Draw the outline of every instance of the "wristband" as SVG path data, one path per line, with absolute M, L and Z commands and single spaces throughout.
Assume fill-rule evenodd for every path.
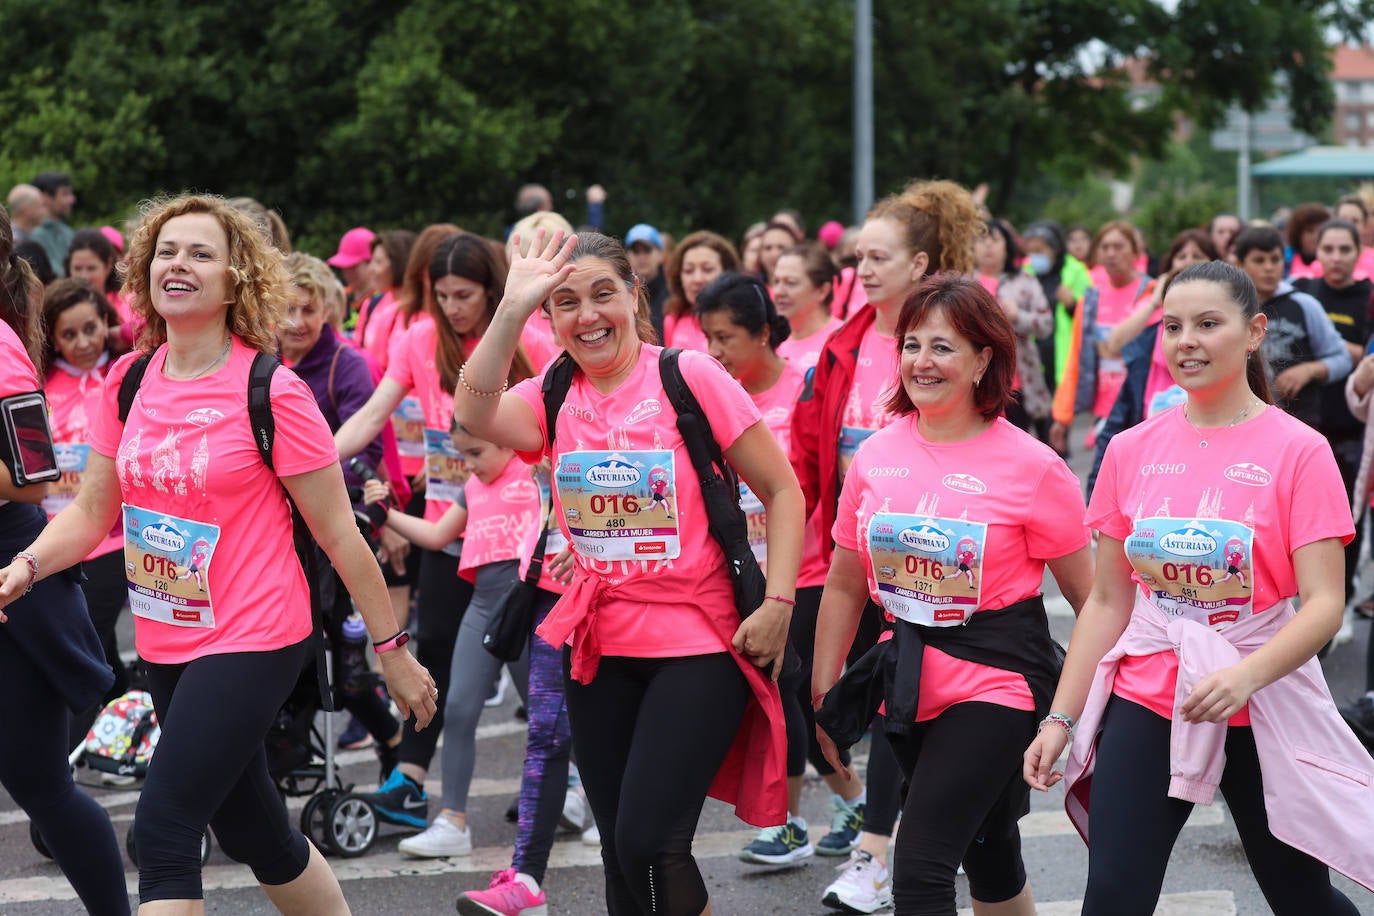
M 1075 734 L 1075 728 L 1073 718 L 1063 713 L 1051 712 L 1039 723 L 1037 730 L 1037 734 L 1049 725 L 1053 725 L 1063 728 L 1067 734 L 1071 742 L 1074 738 Z
M 16 553 L 14 559 L 17 560 L 23 559 L 29 570 L 29 580 L 25 589 L 24 594 L 31 592 L 39 574 L 39 565 L 36 556 L 27 550 Z
M 766 595 L 764 600 L 774 600 L 789 606 L 790 607 L 795 607 L 795 600 L 790 599 L 777 595 Z
M 400 648 L 407 644 L 410 638 L 409 632 L 402 630 L 386 640 L 374 642 L 373 647 L 375 652 L 380 654 Z

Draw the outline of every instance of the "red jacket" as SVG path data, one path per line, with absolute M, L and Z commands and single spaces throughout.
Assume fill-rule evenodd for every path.
M 790 457 L 805 496 L 807 518 L 818 511 L 823 525 L 822 551 L 824 559 L 829 560 L 834 545 L 830 533 L 836 517 L 839 493 L 838 447 L 843 411 L 854 377 L 861 340 L 875 321 L 876 311 L 866 303 L 829 337 L 813 372 L 809 375 L 793 415 Z

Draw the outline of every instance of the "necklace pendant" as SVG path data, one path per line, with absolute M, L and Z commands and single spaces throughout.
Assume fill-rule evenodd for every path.
M 1200 439 L 1198 444 L 1200 449 L 1206 449 L 1208 446 L 1208 441 L 1205 439 Z

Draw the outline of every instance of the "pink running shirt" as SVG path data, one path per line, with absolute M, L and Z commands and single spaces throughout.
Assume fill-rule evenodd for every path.
M 882 603 L 887 590 L 907 582 L 902 573 L 914 574 L 945 607 L 963 607 L 965 614 L 1007 607 L 1040 593 L 1046 562 L 1072 553 L 1089 544 L 1090 533 L 1082 522 L 1083 503 L 1077 479 L 1053 451 L 1000 417 L 981 435 L 959 443 L 934 443 L 923 439 L 912 412 L 871 436 L 859 451 L 844 484 L 833 534 L 836 545 L 860 553 L 873 599 Z M 952 704 L 978 700 L 1030 711 L 1034 706 L 1029 689 L 1022 675 L 963 661 L 927 645 L 924 656 L 917 721 L 931 720 Z M 884 522 L 917 529 L 930 546 L 925 552 L 909 551 L 903 568 L 873 568 L 870 539 L 873 530 L 881 535 Z
M 777 382 L 766 391 L 750 396 L 767 427 L 779 444 L 785 455 L 790 453 L 792 415 L 805 380 L 804 372 L 793 363 L 787 363 Z M 742 480 L 740 484 L 741 506 L 745 509 L 749 539 L 755 555 L 766 570 L 766 515 L 761 502 Z M 809 537 L 805 546 L 819 553 L 819 543 L 811 544 Z
M 227 364 L 204 378 L 181 381 L 164 378 L 165 345 L 153 354 L 125 425 L 118 419 L 118 389 L 136 354 L 127 354 L 108 372 L 101 405 L 93 420 L 90 440 L 93 450 L 116 461 L 127 530 L 161 529 L 169 558 L 183 575 L 170 574 L 172 593 L 199 588 L 211 606 L 213 626 L 159 622 L 135 614 L 137 649 L 143 658 L 159 663 L 179 663 L 215 653 L 276 650 L 306 639 L 312 628 L 307 585 L 294 551 L 292 522 L 286 494 L 277 478 L 305 474 L 339 462 L 332 435 L 307 384 L 290 371 L 276 371 L 270 388 L 276 430 L 273 454 L 275 473 L 267 468 L 255 444 L 247 415 L 247 375 L 256 352 L 235 337 Z M 165 533 L 217 530 L 209 562 L 192 570 L 190 553 L 202 535 L 183 539 Z M 131 608 L 141 598 L 131 590 Z M 162 563 L 158 574 L 167 574 L 170 565 Z
M 59 464 L 63 471 L 61 480 L 51 485 L 42 504 L 50 519 L 73 500 L 80 486 L 90 448 L 89 439 L 91 420 L 98 412 L 103 392 L 104 374 L 110 364 L 103 363 L 88 372 L 75 375 L 59 364 L 48 369 L 45 390 L 50 410 L 50 422 Z M 91 560 L 123 547 L 122 526 L 117 523 L 110 533 L 85 559 Z
M 399 306 L 394 296 L 394 291 L 388 290 L 377 302 L 361 314 L 358 321 L 363 330 L 359 344 L 362 349 L 366 350 L 385 371 L 389 365 L 389 343 L 393 329 L 396 324 Z
M 804 372 L 813 368 L 817 365 L 821 353 L 830 335 L 843 323 L 840 319 L 832 317 L 821 329 L 803 338 L 791 336 L 776 347 L 778 354 L 797 366 Z
M 442 389 L 436 364 L 437 334 L 433 319 L 428 316 L 419 316 L 403 334 L 394 351 L 395 357 L 387 368 L 385 375 L 417 398 L 425 429 L 442 431 L 443 436 L 447 436 L 451 427 L 453 412 L 453 396 Z M 447 510 L 452 502 L 426 498 L 424 518 L 429 521 L 437 521 Z
M 1143 593 L 1158 602 L 1157 589 L 1192 599 L 1221 626 L 1240 613 L 1263 611 L 1298 592 L 1291 554 L 1299 547 L 1330 537 L 1350 541 L 1354 531 L 1345 490 L 1328 444 L 1317 432 L 1272 406 L 1238 426 L 1198 432 L 1185 419 L 1182 407 L 1174 407 L 1116 436 L 1108 445 L 1087 515 L 1087 525 L 1128 544 L 1153 538 L 1159 545 L 1157 561 L 1141 557 L 1141 567 L 1155 570 L 1147 584 L 1138 571 L 1131 576 Z M 1179 662 L 1172 652 L 1122 659 L 1112 692 L 1171 718 Z M 1237 540 L 1250 542 L 1239 552 L 1232 543 L 1235 525 L 1245 530 Z M 1234 725 L 1249 724 L 1247 708 L 1229 722 Z M 1232 573 L 1228 556 L 1248 559 Z
M 671 657 L 714 653 L 725 650 L 719 632 L 734 632 L 740 623 L 721 550 L 709 534 L 699 481 L 676 426 L 676 416 L 662 389 L 658 365 L 659 347 L 643 344 L 636 367 L 618 389 L 604 396 L 578 371 L 557 420 L 555 480 L 591 475 L 601 481 L 596 465 L 606 465 L 602 452 L 625 456 L 629 462 L 610 462 L 621 469 L 640 454 L 649 459 L 638 473 L 649 477 L 661 452 L 671 452 L 672 496 L 670 508 L 645 496 L 635 498 L 628 512 L 619 504 L 626 522 L 647 529 L 676 528 L 679 553 L 674 557 L 632 560 L 603 560 L 579 551 L 576 558 L 577 575 L 590 577 L 612 587 L 620 583 L 650 581 L 662 598 L 652 604 L 611 598 L 598 605 L 595 624 L 601 654 L 637 657 Z M 682 352 L 679 364 L 723 451 L 761 418 L 749 397 L 713 358 L 691 350 Z M 565 537 L 571 538 L 570 520 L 589 528 L 601 517 L 591 514 L 591 499 L 578 497 L 587 513 L 572 505 L 560 484 L 560 523 Z M 541 376 L 520 383 L 511 390 L 530 404 L 547 443 Z M 608 499 L 595 505 L 609 516 L 617 512 Z M 521 456 L 532 464 L 547 454 L 546 450 Z
M 709 353 L 709 343 L 700 325 L 698 317 L 692 312 L 676 316 L 664 315 L 664 334 L 665 346 L 705 353 Z
M 899 357 L 895 338 L 881 335 L 874 326 L 866 331 L 861 341 L 856 365 L 848 397 L 841 419 L 838 465 L 842 482 L 857 449 L 865 439 L 895 419 L 883 406 L 898 384 Z
M 492 484 L 484 484 L 474 475 L 469 476 L 463 487 L 469 513 L 464 534 L 464 546 L 458 571 L 460 576 L 469 579 L 478 567 L 507 560 L 525 560 L 524 543 L 530 531 L 537 528 L 542 519 L 539 489 L 532 476 L 530 467 L 513 454 L 510 460 Z
M 30 359 L 24 346 L 13 329 L 7 322 L 0 320 L 0 397 L 39 391 L 38 375 Z

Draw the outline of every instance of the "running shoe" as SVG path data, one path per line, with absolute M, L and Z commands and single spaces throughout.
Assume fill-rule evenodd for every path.
M 599 847 L 602 845 L 600 832 L 598 827 L 593 819 L 589 826 L 584 829 L 581 835 L 581 841 L 584 846 L 593 847 Z
M 832 794 L 832 805 L 834 812 L 829 833 L 816 843 L 816 852 L 821 855 L 830 856 L 847 856 L 857 847 L 864 823 L 866 804 L 860 801 L 851 804 L 837 794 Z
M 396 768 L 392 770 L 389 776 L 377 791 L 364 796 L 371 802 L 379 817 L 387 823 L 423 829 L 427 825 L 428 796 L 423 788 Z
M 491 691 L 484 702 L 484 706 L 488 708 L 500 707 L 503 703 L 506 691 L 511 682 L 509 674 L 504 665 L 500 671 L 500 676 L 494 683 Z
M 890 875 L 887 868 L 866 851 L 856 850 L 845 865 L 839 866 L 843 873 L 825 890 L 822 900 L 823 904 L 834 909 L 849 913 L 870 914 L 893 907 L 893 899 Z
M 417 858 L 440 858 L 470 855 L 472 851 L 471 832 L 466 826 L 460 828 L 441 812 L 425 830 L 418 834 L 407 837 L 398 844 L 398 850 L 405 855 Z
M 768 865 L 781 865 L 796 862 L 812 856 L 814 851 L 805 826 L 789 819 L 784 825 L 762 829 L 756 838 L 739 852 L 738 857 L 746 863 Z
M 581 795 L 576 789 L 571 787 L 566 790 L 564 805 L 560 817 L 560 827 L 566 830 L 582 832 L 586 819 L 586 804 Z
M 370 747 L 374 741 L 373 737 L 362 723 L 355 717 L 351 717 L 348 725 L 337 740 L 337 745 L 340 749 L 349 750 L 355 750 Z
M 489 889 L 482 891 L 468 891 L 459 896 L 456 903 L 457 912 L 469 916 L 547 916 L 548 911 L 546 895 L 531 876 L 516 873 L 515 869 L 508 869 L 493 874 Z

